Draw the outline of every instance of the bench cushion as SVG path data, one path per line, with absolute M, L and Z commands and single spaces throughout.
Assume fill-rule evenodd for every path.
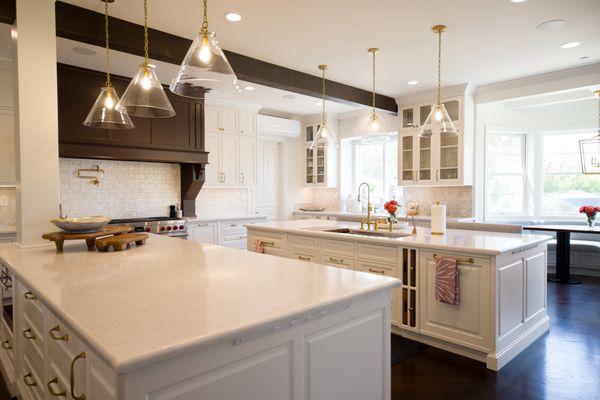
M 600 254 L 600 242 L 593 241 L 577 240 L 571 240 L 570 242 L 571 248 L 571 252 L 585 252 L 596 253 Z M 548 243 L 548 251 L 556 251 L 556 240 L 549 240 Z

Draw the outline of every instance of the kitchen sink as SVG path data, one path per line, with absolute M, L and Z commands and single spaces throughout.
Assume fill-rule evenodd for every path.
M 344 228 L 339 228 L 335 229 L 328 229 L 323 231 L 329 232 L 340 233 L 354 235 L 359 235 L 380 237 L 395 238 L 412 236 L 410 232 L 402 231 L 384 231 L 386 230 L 376 231 L 367 230 Z

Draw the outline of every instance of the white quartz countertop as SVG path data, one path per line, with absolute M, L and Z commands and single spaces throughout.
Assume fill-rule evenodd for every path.
M 445 235 L 440 236 L 431 234 L 430 228 L 422 227 L 417 227 L 417 235 L 395 238 L 360 235 L 334 232 L 330 232 L 326 230 L 343 228 L 360 229 L 359 223 L 322 220 L 294 220 L 292 221 L 274 221 L 248 225 L 249 229 L 255 229 L 271 231 L 278 231 L 322 237 L 400 245 L 431 249 L 439 249 L 449 251 L 488 255 L 497 255 L 550 240 L 550 236 L 530 234 L 520 234 L 448 229 Z M 398 232 L 411 233 L 412 227 L 398 230 Z
M 266 328 L 278 321 L 324 307 L 347 303 L 359 297 L 400 286 L 400 280 L 294 260 L 151 234 L 145 246 L 134 247 L 123 252 L 88 252 L 84 242 L 65 242 L 64 253 L 57 254 L 53 245 L 41 247 L 20 248 L 13 244 L 0 244 L 0 260 L 54 312 L 75 330 L 117 373 L 123 373 L 214 344 L 232 340 L 248 330 Z
M 368 213 L 359 213 L 339 211 L 306 211 L 298 210 L 293 213 L 298 215 L 313 216 L 327 216 L 339 218 L 366 218 Z M 474 218 L 458 217 L 448 216 L 446 221 L 470 221 Z M 427 215 L 416 215 L 414 220 L 423 221 L 431 221 L 431 216 Z M 385 212 L 373 212 L 372 217 L 382 218 L 386 218 L 389 214 Z M 398 219 L 402 221 L 406 218 L 406 214 L 398 214 Z
M 250 215 L 231 216 L 215 217 L 186 217 L 186 219 L 189 223 L 200 222 L 212 222 L 221 221 L 244 220 L 251 220 L 264 219 L 267 217 L 263 215 L 254 214 Z

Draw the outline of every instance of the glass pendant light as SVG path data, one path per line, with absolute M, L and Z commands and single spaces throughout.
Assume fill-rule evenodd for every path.
M 170 84 L 170 90 L 179 95 L 194 98 L 204 98 L 205 92 L 223 95 L 231 94 L 240 91 L 237 78 L 223 51 L 219 46 L 215 33 L 208 31 L 207 0 L 203 0 L 203 21 L 200 32 L 191 45 L 177 73 Z
M 105 85 L 101 90 L 99 95 L 83 123 L 86 127 L 106 129 L 131 129 L 135 127 L 129 116 L 124 112 L 116 109 L 116 105 L 119 100 L 118 94 L 111 84 L 110 77 L 109 49 L 108 10 L 108 3 L 115 1 L 113 0 L 101 0 L 105 2 L 105 37 L 106 59 L 106 81 Z
M 595 96 L 599 98 L 598 105 L 598 128 L 596 136 L 588 139 L 580 140 L 579 144 L 580 146 L 580 150 L 582 169 L 583 174 L 600 174 L 600 90 L 595 92 Z
M 148 18 L 147 5 L 147 0 L 144 0 L 144 61 L 140 66 L 140 68 L 129 84 L 120 101 L 117 105 L 118 109 L 126 111 L 130 115 L 141 117 L 156 118 L 164 118 L 173 117 L 175 112 L 165 93 L 163 88 L 154 71 L 155 66 L 149 64 L 148 51 L 148 29 L 147 22 Z
M 419 132 L 419 137 L 431 137 L 432 134 L 439 133 L 443 137 L 455 136 L 459 133 L 452 121 L 441 100 L 441 38 L 442 34 L 446 29 L 446 25 L 437 25 L 432 28 L 432 31 L 438 35 L 438 78 L 437 99 L 435 104 Z
M 328 65 L 322 64 L 317 67 L 322 71 L 322 122 L 319 129 L 316 134 L 310 146 L 311 151 L 319 141 L 328 141 L 332 137 L 332 133 L 327 125 L 325 109 L 325 76 Z
M 369 48 L 368 52 L 372 54 L 372 112 L 369 119 L 368 124 L 368 130 L 373 133 L 380 132 L 382 128 L 381 124 L 375 110 L 376 105 L 375 82 L 375 61 L 376 53 L 380 50 L 377 48 Z

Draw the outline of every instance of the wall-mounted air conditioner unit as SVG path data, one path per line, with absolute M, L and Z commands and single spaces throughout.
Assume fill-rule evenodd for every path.
M 259 137 L 263 137 L 284 140 L 290 138 L 297 138 L 301 132 L 300 122 L 296 120 L 258 114 L 257 124 Z

